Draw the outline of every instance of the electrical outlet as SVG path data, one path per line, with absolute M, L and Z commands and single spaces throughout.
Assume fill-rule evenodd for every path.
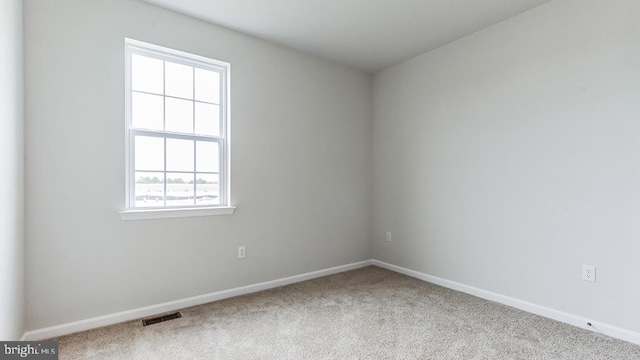
M 596 280 L 596 271 L 595 266 L 589 265 L 582 265 L 582 280 L 584 281 L 595 282 Z
M 246 257 L 246 246 L 239 246 L 238 249 L 238 258 L 241 259 Z
M 387 242 L 391 242 L 392 238 L 391 237 L 391 232 L 386 232 L 386 240 Z

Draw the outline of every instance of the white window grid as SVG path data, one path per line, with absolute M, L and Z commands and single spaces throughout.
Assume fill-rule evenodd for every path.
M 125 39 L 125 55 L 126 61 L 125 68 L 126 94 L 125 104 L 126 112 L 126 175 L 126 209 L 144 210 L 193 208 L 212 207 L 212 205 L 197 205 L 196 198 L 197 175 L 218 175 L 218 189 L 219 203 L 213 207 L 222 207 L 229 206 L 230 191 L 229 112 L 229 80 L 230 64 L 228 63 L 130 39 Z M 181 133 L 162 130 L 152 130 L 132 127 L 132 96 L 134 92 L 159 96 L 159 94 L 136 90 L 132 88 L 131 60 L 134 54 L 150 57 L 163 61 L 163 129 L 166 124 L 166 99 L 169 98 L 192 101 L 194 109 L 192 117 L 194 134 Z M 217 72 L 220 76 L 220 104 L 199 100 L 186 98 L 166 95 L 166 83 L 165 60 L 175 63 L 193 67 L 193 72 L 197 68 Z M 135 136 L 155 137 L 164 139 L 164 165 L 162 171 L 154 170 L 136 170 L 135 165 Z M 163 188 L 164 206 L 150 207 L 135 207 L 136 201 L 135 187 L 136 173 L 164 173 Z M 193 174 L 194 203 L 190 205 L 167 206 L 167 173 L 178 174 Z M 193 171 L 167 171 L 167 139 L 189 140 L 193 141 L 194 148 Z M 196 103 L 219 105 L 220 117 L 220 136 L 195 134 Z M 196 166 L 197 156 L 196 146 L 198 141 L 218 143 L 219 172 L 199 171 Z M 195 80 L 193 84 L 195 95 Z

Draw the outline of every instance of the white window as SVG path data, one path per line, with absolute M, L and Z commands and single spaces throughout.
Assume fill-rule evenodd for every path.
M 122 212 L 123 219 L 201 215 L 234 212 L 230 206 L 229 147 L 229 64 L 133 40 L 125 39 L 126 67 L 127 190 L 126 198 L 127 210 Z

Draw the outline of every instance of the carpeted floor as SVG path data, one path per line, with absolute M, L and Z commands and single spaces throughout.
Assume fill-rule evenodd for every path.
M 375 267 L 374 266 L 182 310 L 182 318 L 144 327 L 139 320 L 57 338 L 60 343 L 60 359 L 243 359 L 569 359 L 640 359 L 640 346 L 635 345 L 574 327 Z

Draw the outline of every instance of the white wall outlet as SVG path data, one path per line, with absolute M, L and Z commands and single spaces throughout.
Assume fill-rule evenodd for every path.
M 595 282 L 596 280 L 596 271 L 595 266 L 589 265 L 582 265 L 582 280 L 584 281 Z
M 241 259 L 246 257 L 246 246 L 239 246 L 238 249 L 238 258 Z
M 386 240 L 387 242 L 391 242 L 392 240 L 391 236 L 391 232 L 386 232 Z

